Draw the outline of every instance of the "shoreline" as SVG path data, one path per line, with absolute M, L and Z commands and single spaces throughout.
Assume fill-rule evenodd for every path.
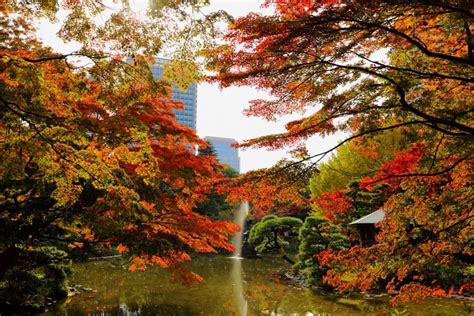
M 309 284 L 306 282 L 304 277 L 291 271 L 287 271 L 280 274 L 282 281 L 289 283 L 293 282 L 299 285 L 310 289 L 316 292 L 326 295 L 342 298 L 365 299 L 389 298 L 394 296 L 398 294 L 398 291 L 394 291 L 393 293 L 380 292 L 366 293 L 361 292 L 347 295 L 342 294 L 334 290 L 329 290 L 324 288 Z M 427 297 L 429 298 L 454 299 L 462 301 L 470 302 L 474 304 L 474 295 L 466 295 L 452 294 L 450 295 L 441 297 L 433 296 Z

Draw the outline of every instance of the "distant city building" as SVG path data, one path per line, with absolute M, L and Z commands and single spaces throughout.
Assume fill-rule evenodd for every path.
M 240 173 L 240 158 L 238 154 L 238 149 L 231 146 L 232 144 L 237 143 L 236 139 L 219 137 L 208 136 L 203 139 L 211 144 L 214 148 L 216 152 L 218 161 L 223 164 L 227 164 Z
M 174 110 L 177 122 L 190 128 L 196 131 L 197 111 L 197 86 L 195 82 L 188 87 L 187 91 L 183 92 L 177 87 L 173 87 L 173 100 L 181 102 L 185 105 L 183 110 Z M 158 79 L 162 78 L 163 70 L 163 66 L 170 61 L 163 58 L 156 58 L 156 63 L 150 67 L 152 73 L 154 77 Z

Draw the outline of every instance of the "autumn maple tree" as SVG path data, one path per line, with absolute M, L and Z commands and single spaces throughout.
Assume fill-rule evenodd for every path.
M 242 201 L 249 201 L 252 205 L 252 212 L 254 216 L 259 217 L 270 212 L 274 212 L 283 215 L 294 214 L 308 208 L 309 191 L 306 185 L 309 180 L 310 173 L 306 173 L 305 166 L 300 164 L 296 164 L 289 160 L 283 159 L 274 166 L 270 168 L 250 171 L 237 178 L 230 179 L 226 179 L 216 182 L 217 191 L 228 193 L 227 199 L 235 203 Z M 286 172 L 281 172 L 281 168 L 284 168 Z
M 190 254 L 196 252 L 215 252 L 219 249 L 233 250 L 227 239 L 239 228 L 230 223 L 210 219 L 192 211 L 197 203 L 203 200 L 209 183 L 219 176 L 215 168 L 218 164 L 214 158 L 195 155 L 191 149 L 204 144 L 192 130 L 177 123 L 173 111 L 183 105 L 172 100 L 170 83 L 153 79 L 149 66 L 153 56 L 160 51 L 162 33 L 156 31 L 161 24 L 146 19 L 140 20 L 126 7 L 112 13 L 104 25 L 95 24 L 94 17 L 107 9 L 102 3 L 94 1 L 25 2 L 17 1 L 1 1 L 0 29 L 2 40 L 0 44 L 0 189 L 0 297 L 0 310 L 35 311 L 42 308 L 46 297 L 57 299 L 67 295 L 67 253 L 72 249 L 88 251 L 93 256 L 95 249 L 111 248 L 130 257 L 129 270 L 144 270 L 148 264 L 174 268 L 175 278 L 187 284 L 202 280 L 200 276 L 182 268 L 179 263 L 191 259 Z M 36 39 L 33 21 L 39 17 L 54 17 L 59 8 L 68 13 L 60 32 L 61 39 L 78 41 L 83 46 L 78 51 L 66 54 L 53 51 Z M 201 1 L 187 1 L 179 6 L 171 5 L 167 10 L 202 5 Z
M 337 183 L 338 191 L 324 191 L 312 188 L 317 193 L 316 208 L 332 220 L 350 214 L 360 202 L 368 202 L 356 194 L 380 194 L 386 215 L 377 238 L 378 244 L 366 249 L 358 246 L 344 250 L 323 252 L 317 260 L 329 269 L 325 282 L 343 291 L 354 289 L 365 291 L 383 285 L 390 291 L 399 291 L 397 302 L 466 289 L 472 276 L 467 272 L 472 260 L 472 222 L 473 115 L 474 111 L 472 93 L 474 86 L 473 6 L 471 1 L 346 1 L 342 0 L 318 1 L 267 0 L 263 5 L 275 9 L 272 15 L 252 13 L 235 21 L 229 28 L 225 44 L 216 49 L 206 51 L 209 69 L 214 72 L 210 79 L 224 87 L 232 85 L 246 85 L 269 91 L 271 99 L 252 101 L 245 113 L 272 121 L 289 114 L 300 113 L 303 117 L 286 124 L 284 133 L 263 136 L 243 142 L 240 146 L 266 149 L 303 148 L 311 137 L 323 137 L 341 131 L 346 136 L 340 143 L 328 150 L 304 155 L 286 165 L 260 171 L 269 177 L 261 183 L 284 179 L 289 168 L 299 164 L 308 173 L 319 174 L 318 166 L 329 153 L 356 143 L 358 150 L 378 161 L 371 164 L 374 170 L 367 170 L 367 163 L 359 172 L 360 176 L 345 177 L 353 181 L 352 191 L 342 188 L 350 183 Z M 266 203 L 278 205 L 278 191 L 263 185 L 245 183 L 236 187 L 237 191 L 254 186 L 253 195 L 266 197 Z M 373 140 L 386 133 L 401 135 L 403 142 L 392 148 L 392 153 Z M 284 175 L 279 178 L 275 176 L 275 168 Z M 376 189 L 381 184 L 385 190 Z
M 425 176 L 387 177 L 387 174 L 415 172 L 420 168 L 418 162 L 426 148 L 421 145 L 414 145 L 413 147 L 400 153 L 392 160 L 386 163 L 374 177 L 366 177 L 359 183 L 361 187 L 370 188 L 376 183 L 383 183 L 387 185 L 386 193 L 389 198 L 383 207 L 386 213 L 385 219 L 378 225 L 380 232 L 377 236 L 377 244 L 367 248 L 357 246 L 340 251 L 323 253 L 316 256 L 330 269 L 324 281 L 342 291 L 369 290 L 384 284 L 388 291 L 399 291 L 399 295 L 394 298 L 395 303 L 416 300 L 432 295 L 442 296 L 455 292 L 460 294 L 471 287 L 469 270 L 472 260 L 472 165 L 464 164 L 452 170 L 437 175 Z M 444 164 L 448 165 L 455 159 L 448 159 Z M 332 213 L 328 207 L 327 212 Z
M 471 30 L 472 15 L 461 2 L 452 4 L 434 1 L 373 1 L 369 3 L 354 1 L 267 1 L 267 5 L 277 7 L 273 16 L 253 14 L 237 20 L 231 27 L 227 36 L 229 44 L 212 51 L 209 66 L 215 73 L 214 79 L 224 86 L 232 84 L 253 86 L 270 91 L 274 99 L 253 101 L 246 113 L 272 120 L 282 115 L 300 111 L 315 112 L 305 118 L 286 124 L 287 132 L 250 140 L 241 146 L 277 148 L 297 144 L 315 134 L 324 136 L 339 130 L 352 131 L 354 137 L 406 126 L 425 127 L 462 141 L 471 137 L 474 131 L 470 124 L 472 114 L 467 103 L 473 80 L 471 76 L 473 64 Z M 451 95 L 455 97 L 447 110 L 443 105 L 443 100 Z M 388 50 L 388 61 L 375 56 Z

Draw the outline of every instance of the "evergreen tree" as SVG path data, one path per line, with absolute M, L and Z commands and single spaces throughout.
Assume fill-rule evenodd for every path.
M 347 224 L 352 221 L 360 218 L 371 213 L 372 212 L 383 206 L 384 202 L 387 200 L 386 191 L 387 187 L 388 189 L 388 184 L 378 184 L 371 188 L 363 187 L 360 186 L 360 180 L 356 180 L 358 181 L 353 181 L 347 185 L 348 191 L 344 194 L 346 194 L 348 198 L 348 202 L 353 206 L 353 211 L 349 213 L 343 218 L 343 222 Z
M 345 248 L 348 244 L 348 237 L 340 233 L 340 229 L 337 225 L 333 224 L 326 218 L 322 216 L 313 214 L 313 215 L 307 217 L 304 222 L 299 231 L 299 239 L 300 243 L 298 251 L 298 260 L 294 267 L 303 275 L 308 283 L 316 285 L 321 285 L 325 270 L 321 268 L 318 261 L 314 256 L 325 250 L 339 250 Z
M 288 257 L 287 252 L 290 247 L 291 242 L 296 240 L 296 238 L 298 231 L 302 224 L 301 220 L 294 217 L 278 217 L 274 215 L 268 215 L 263 217 L 261 221 L 254 225 L 250 231 L 249 242 L 254 245 L 255 249 L 258 253 L 273 252 L 280 252 L 283 259 L 293 264 L 295 263 L 292 259 Z
M 201 156 L 212 156 L 216 158 L 217 160 L 217 153 L 214 147 L 211 143 L 207 142 L 208 146 L 209 147 L 203 147 L 205 146 L 199 147 L 198 151 L 198 155 Z

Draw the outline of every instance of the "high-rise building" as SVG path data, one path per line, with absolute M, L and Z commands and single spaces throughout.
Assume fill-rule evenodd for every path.
M 185 105 L 183 110 L 174 110 L 177 122 L 190 128 L 196 131 L 197 111 L 197 87 L 196 83 L 192 83 L 185 92 L 181 91 L 179 87 L 173 87 L 173 100 L 181 102 Z M 169 62 L 169 60 L 162 58 L 157 57 L 154 65 L 150 67 L 152 72 L 153 76 L 158 79 L 162 77 L 163 71 L 163 65 Z
M 240 173 L 240 158 L 238 154 L 238 149 L 233 147 L 231 145 L 238 142 L 234 139 L 230 138 L 208 136 L 203 139 L 211 144 L 214 148 L 216 152 L 218 161 L 223 164 L 227 164 Z

